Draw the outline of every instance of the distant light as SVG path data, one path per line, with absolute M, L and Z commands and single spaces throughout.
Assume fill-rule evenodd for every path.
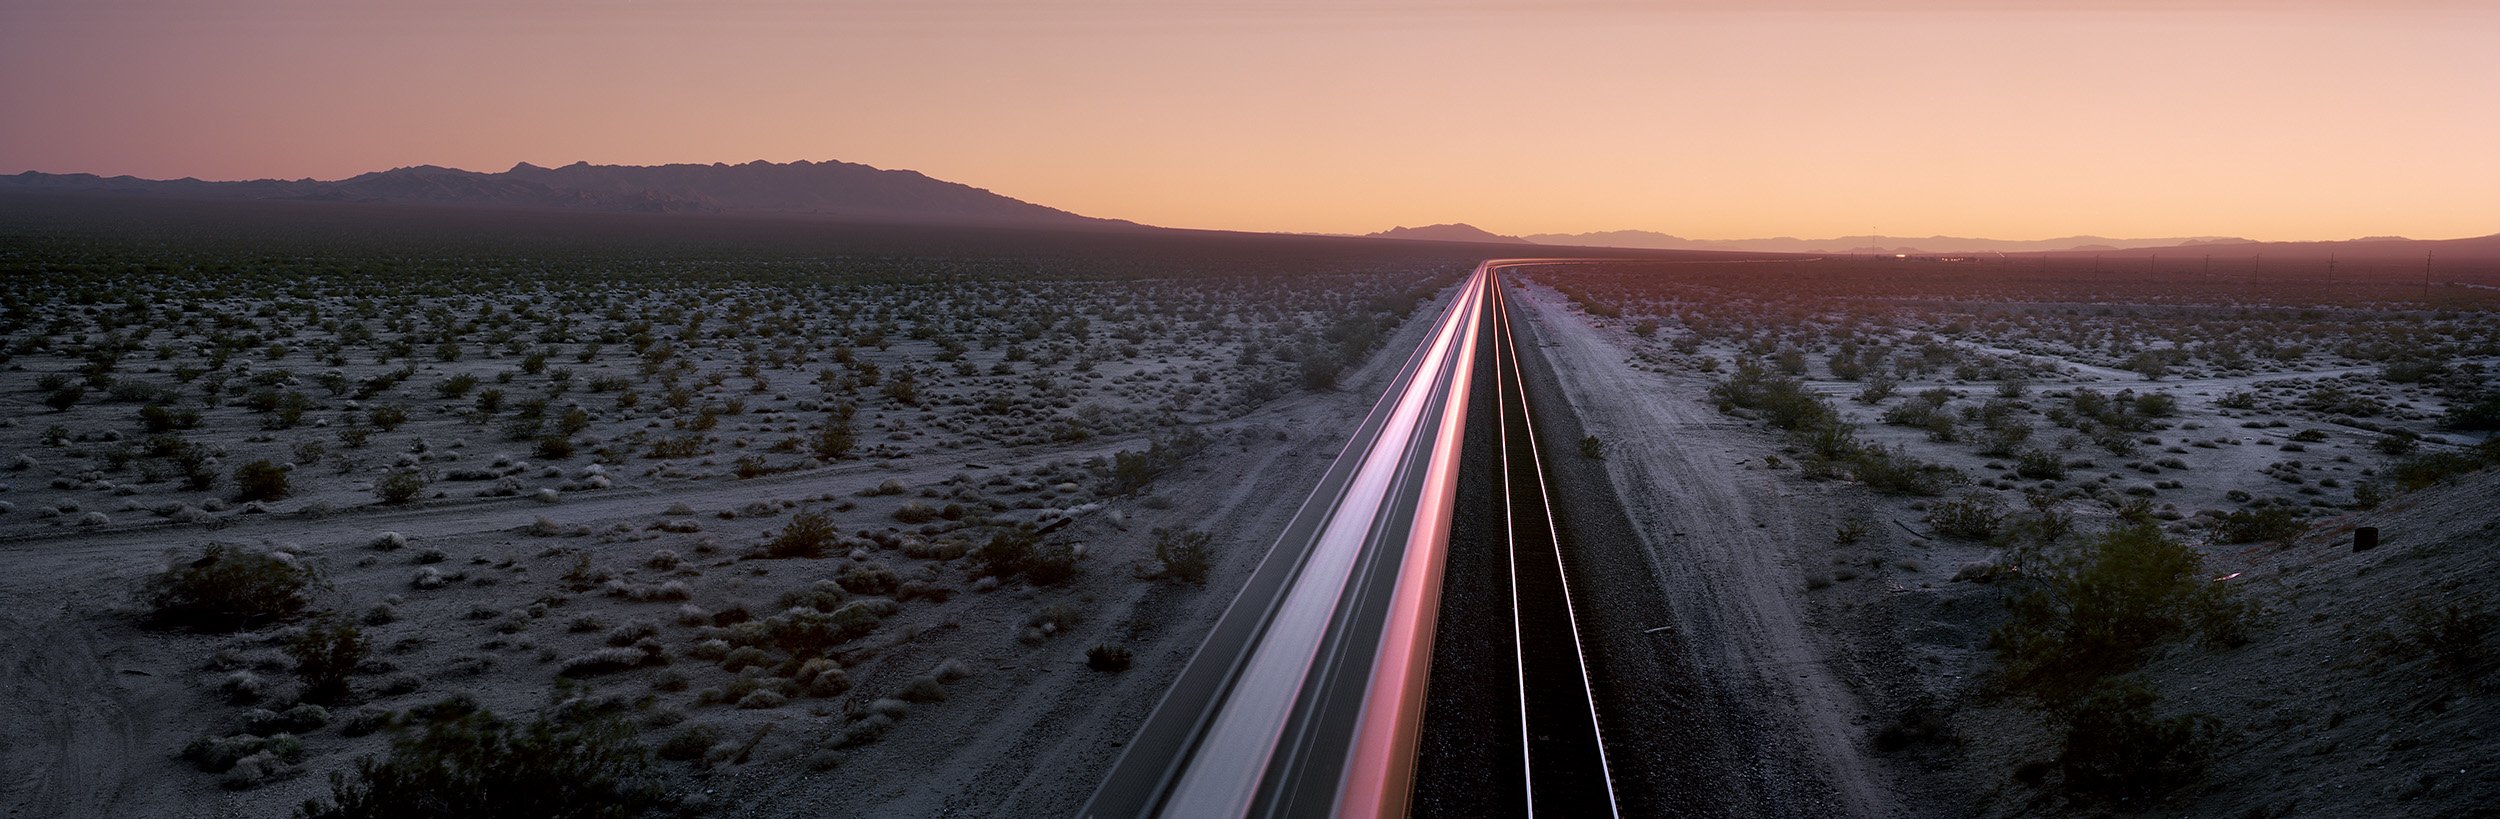
M 1900 259 L 1905 259 L 1907 254 L 1895 254 L 1895 258 Z

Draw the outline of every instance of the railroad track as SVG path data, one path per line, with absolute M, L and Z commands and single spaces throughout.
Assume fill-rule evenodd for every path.
M 1491 260 L 1476 268 L 1263 560 L 1082 811 L 1084 816 L 1403 816 L 1410 801 L 1452 515 L 1498 517 L 1507 523 L 1512 562 L 1513 667 L 1481 671 L 1517 677 L 1518 733 L 1485 741 L 1519 742 L 1525 770 L 1516 806 L 1498 806 L 1495 814 L 1615 815 L 1615 803 L 1525 399 L 1497 270 L 1505 266 L 1568 260 Z M 1503 509 L 1454 510 L 1461 448 L 1469 435 L 1493 435 L 1503 454 Z M 1468 403 L 1483 371 L 1497 373 L 1498 429 L 1468 430 Z
M 1619 813 L 1561 546 L 1525 388 L 1504 293 L 1497 280 L 1490 306 L 1492 354 L 1496 385 L 1497 446 L 1501 465 L 1500 490 L 1506 521 L 1514 655 L 1524 773 L 1519 804 L 1528 816 L 1615 816 Z

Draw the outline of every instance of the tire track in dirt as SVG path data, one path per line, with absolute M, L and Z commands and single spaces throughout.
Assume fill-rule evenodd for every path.
M 1559 294 L 1534 286 L 1517 301 L 1569 405 L 1586 431 L 1604 441 L 1606 471 L 1650 558 L 1649 564 L 1687 655 L 1729 724 L 1741 733 L 1742 779 L 1756 804 L 1728 806 L 1742 813 L 1782 816 L 1890 816 L 1904 813 L 1883 769 L 1867 755 L 1858 725 L 1867 721 L 1864 705 L 1828 664 L 1839 637 L 1807 626 L 1796 542 L 1823 534 L 1808 528 L 1821 520 L 1806 499 L 1789 498 L 1779 486 L 1745 471 L 1736 447 L 1753 445 L 1695 396 L 1669 395 L 1657 376 L 1625 366 L 1625 354 L 1567 311 Z

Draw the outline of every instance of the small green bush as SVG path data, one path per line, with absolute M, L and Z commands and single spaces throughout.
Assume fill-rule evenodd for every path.
M 2435 605 L 2425 600 L 2417 600 L 2408 605 L 2403 615 L 2407 628 L 2405 637 L 2423 651 L 2431 655 L 2442 669 L 2463 676 L 2473 677 L 2489 666 L 2492 658 L 2488 640 L 2498 619 L 2490 612 L 2457 602 Z
M 1898 447 L 1889 449 L 1879 446 L 1855 447 L 1848 455 L 1848 461 L 1856 478 L 1871 489 L 1882 493 L 1921 496 L 1933 496 L 1941 494 L 1947 486 L 1965 480 L 1960 472 L 1950 467 L 1922 461 Z
M 2030 591 L 2008 601 L 2009 619 L 1990 634 L 1988 644 L 1997 657 L 1999 681 L 2013 691 L 2031 694 L 2050 704 L 2073 703 L 2105 678 L 2132 670 L 2152 647 L 2195 633 L 2226 642 L 2237 635 L 2243 616 L 2242 607 L 2229 599 L 2225 587 L 2205 578 L 2200 556 L 2192 548 L 2172 540 L 2148 521 L 2122 525 L 2063 551 L 2044 551 L 2021 567 L 2035 585 Z
M 237 488 L 237 499 L 241 501 L 275 501 L 289 496 L 290 490 L 287 470 L 265 459 L 251 462 L 238 468 L 235 477 Z
M 292 735 L 284 734 L 263 737 L 246 734 L 238 734 L 221 738 L 202 737 L 187 744 L 182 753 L 184 759 L 191 762 L 203 772 L 222 773 L 231 769 L 244 758 L 266 752 L 278 759 L 290 762 L 300 760 L 304 754 L 300 741 Z
M 2264 508 L 2234 510 L 2222 516 L 2215 525 L 2215 535 L 2225 543 L 2238 544 L 2281 540 L 2298 534 L 2307 527 L 2293 507 L 2269 506 Z
M 324 620 L 313 624 L 287 647 L 296 664 L 296 672 L 306 685 L 303 697 L 308 703 L 337 704 L 349 699 L 351 675 L 369 654 L 369 644 L 355 625 L 337 620 Z
M 2099 686 L 2069 714 L 2058 762 L 2067 792 L 2089 799 L 2107 800 L 2139 810 L 2158 801 L 2161 796 L 2200 777 L 2218 731 L 2217 722 L 2209 716 L 2187 715 L 2165 718 L 2155 716 L 2156 694 L 2139 682 L 2125 681 Z
M 44 400 L 45 405 L 58 412 L 65 412 L 77 404 L 85 396 L 86 388 L 82 386 L 71 386 L 50 393 Z
M 2485 391 L 2453 401 L 2441 423 L 2450 429 L 2482 431 L 2500 430 L 2500 391 Z
M 374 493 L 382 503 L 393 505 L 403 504 L 415 499 L 425 490 L 427 483 L 422 474 L 412 470 L 399 470 L 390 473 L 375 483 Z
M 1133 654 L 1129 649 L 1109 644 L 1098 644 L 1088 649 L 1086 654 L 1088 667 L 1092 670 L 1115 673 L 1127 670 L 1133 665 Z
M 2454 452 L 2437 452 L 2411 456 L 2389 467 L 2386 471 L 2387 478 L 2400 490 L 2413 491 L 2436 485 L 2454 477 L 2474 472 L 2500 462 L 2500 438 L 2495 438 L 2475 448 Z
M 822 514 L 810 511 L 795 514 L 778 535 L 766 545 L 765 556 L 772 558 L 819 558 L 836 546 L 840 534 L 829 519 Z
M 1078 554 L 1068 545 L 1043 543 L 1029 528 L 1016 527 L 999 530 L 990 541 L 971 553 L 975 563 L 971 574 L 976 577 L 986 576 L 1007 579 L 1020 576 L 1036 585 L 1056 585 L 1074 578 L 1080 570 Z
M 1159 528 L 1153 531 L 1155 559 L 1163 563 L 1165 576 L 1202 586 L 1211 567 L 1210 535 L 1199 530 Z
M 408 419 L 408 414 L 405 408 L 395 405 L 376 406 L 369 411 L 368 419 L 373 426 L 385 432 L 393 432 Z
M 301 612 L 308 602 L 305 593 L 312 579 L 310 571 L 289 560 L 268 554 L 239 550 L 220 544 L 210 544 L 197 559 L 174 566 L 147 581 L 143 595 L 151 607 L 153 620 L 161 625 L 180 626 L 213 631 L 232 631 L 288 619 Z
M 2041 450 L 2028 450 L 2019 454 L 2015 471 L 2019 477 L 2029 480 L 2063 480 L 2066 476 L 2066 468 L 2062 458 L 2053 452 Z
M 444 817 L 580 819 L 621 819 L 646 816 L 673 805 L 655 775 L 647 753 L 624 723 L 611 720 L 559 725 L 543 718 L 522 725 L 506 722 L 483 710 L 428 725 L 423 732 L 397 740 L 389 759 L 359 759 L 353 776 L 333 774 L 329 802 L 307 801 L 297 812 L 301 819 L 440 819 Z
M 1981 495 L 1970 495 L 1962 497 L 1933 503 L 1924 516 L 1925 522 L 1941 536 L 1960 540 L 1986 540 L 1995 535 L 2004 515 L 1992 497 Z
M 847 563 L 836 573 L 835 582 L 843 589 L 854 594 L 871 595 L 891 595 L 900 585 L 900 575 L 892 568 L 879 562 Z

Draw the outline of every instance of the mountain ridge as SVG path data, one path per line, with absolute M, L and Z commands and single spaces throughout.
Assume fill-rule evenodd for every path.
M 1948 236 L 1908 237 L 1877 235 L 1847 236 L 1824 239 L 1803 239 L 1787 236 L 1729 240 L 1690 239 L 1660 232 L 1641 230 L 1617 230 L 1572 234 L 1530 234 L 1520 237 L 1536 244 L 1683 250 L 1713 250 L 1794 253 L 1896 253 L 1905 252 L 1928 253 L 2052 252 L 2114 250 L 2218 244 L 2254 244 L 2252 239 L 2213 236 L 2125 239 L 2083 235 L 2034 240 L 2006 240 Z
M 1083 216 L 915 172 L 835 161 L 776 163 L 759 160 L 740 164 L 595 165 L 582 160 L 553 169 L 522 161 L 502 172 L 488 173 L 434 165 L 404 166 L 337 179 L 207 181 L 191 178 L 160 180 L 83 173 L 55 174 L 32 171 L 0 177 L 0 188 L 95 192 L 214 199 L 284 199 L 349 202 L 393 202 L 464 206 L 571 209 L 627 212 L 813 215 L 857 220 L 1048 226 L 1135 226 L 1132 222 Z
M 1465 223 L 1445 223 L 1416 227 L 1396 226 L 1389 230 L 1366 234 L 1362 238 L 1377 238 L 1422 241 L 1473 242 L 1525 244 L 1531 242 L 1521 238 L 1496 234 Z

